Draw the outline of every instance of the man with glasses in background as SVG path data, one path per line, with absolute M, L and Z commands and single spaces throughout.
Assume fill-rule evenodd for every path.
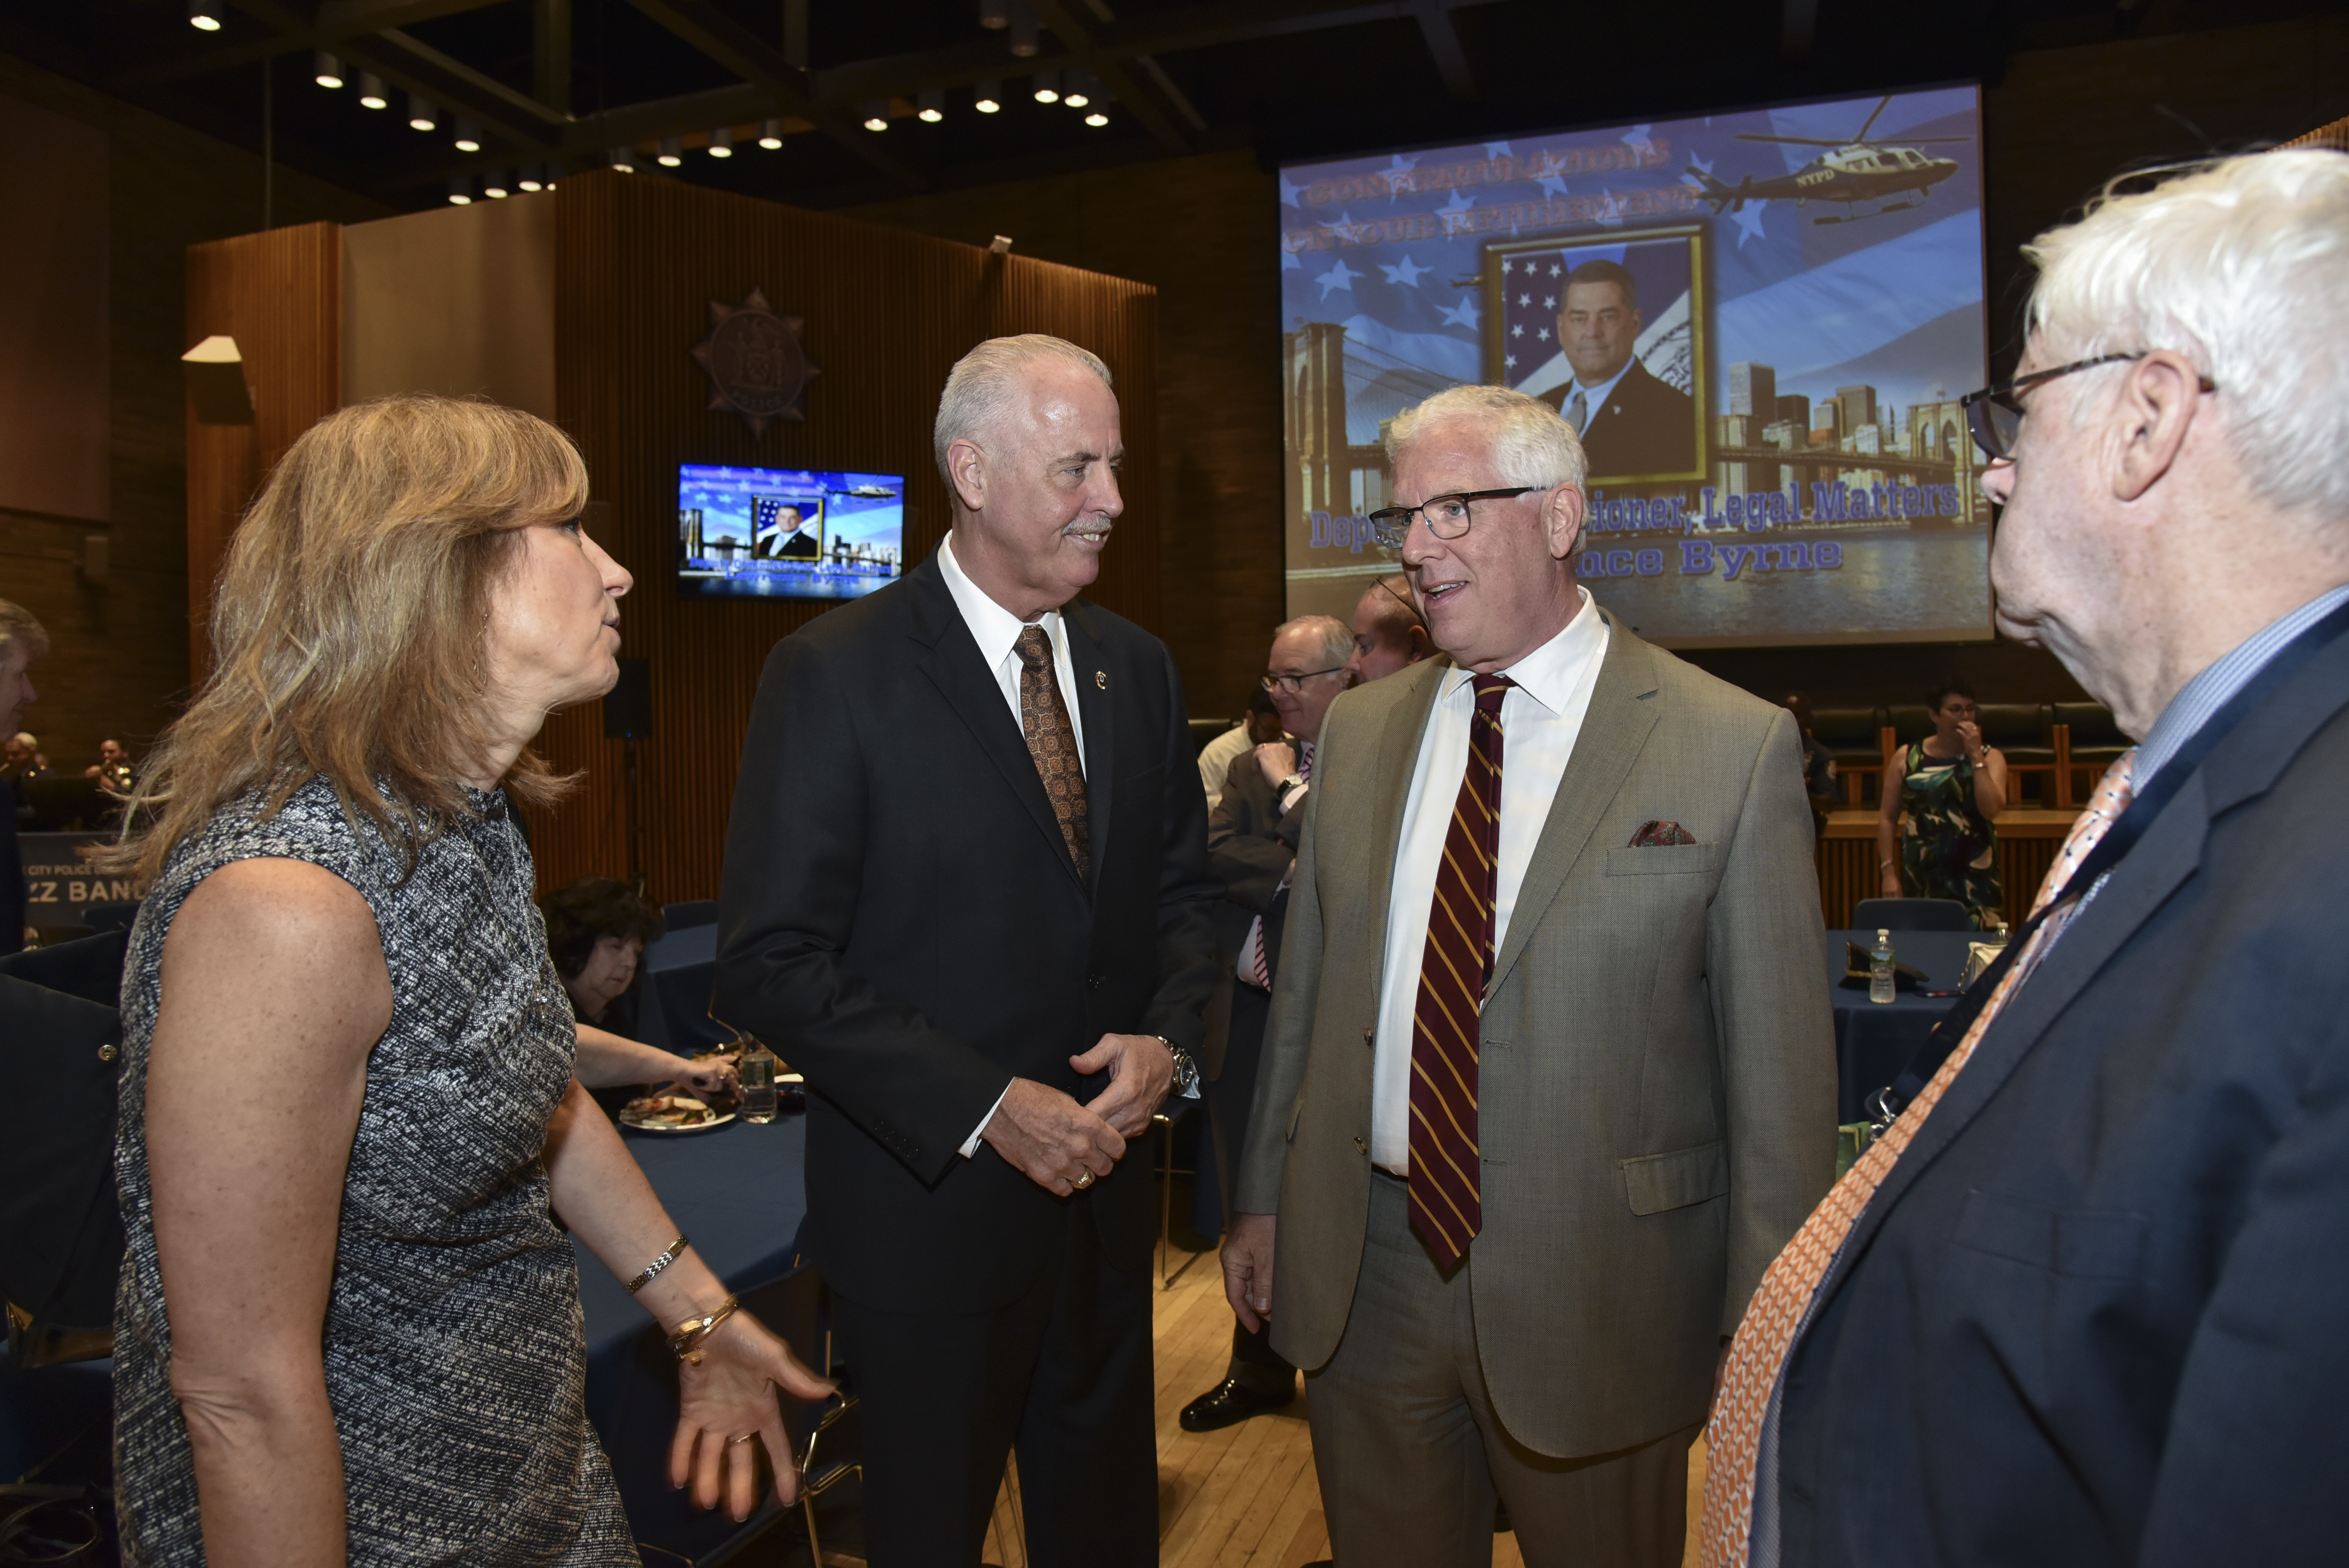
M 1400 557 L 1434 644 L 1448 655 L 1342 696 L 1325 716 L 1225 1264 L 1234 1312 L 1307 1372 L 1315 1462 L 1336 1560 L 1350 1568 L 1457 1568 L 1490 1563 L 1496 1493 L 1528 1563 L 1676 1568 L 1684 1542 L 1688 1449 L 1706 1408 L 1720 1351 L 1765 1266 L 1832 1179 L 1835 1068 L 1812 839 L 1793 717 L 1646 644 L 1577 584 L 1571 562 L 1584 520 L 1583 450 L 1557 412 L 1517 392 L 1464 385 L 1400 414 L 1386 436 L 1398 503 L 1372 521 Z
M 1351 683 L 1352 631 L 1330 615 L 1307 615 L 1276 628 L 1261 686 L 1279 714 L 1284 738 L 1258 745 L 1231 764 L 1208 826 L 1210 872 L 1225 885 L 1225 902 L 1217 906 L 1218 988 L 1207 1010 L 1201 1065 L 1210 1118 L 1214 1158 L 1226 1212 L 1248 1124 L 1268 1006 L 1321 725 L 1331 702 Z M 1186 1405 L 1178 1417 L 1184 1430 L 1207 1432 L 1290 1404 L 1296 1394 L 1296 1369 L 1273 1348 L 1262 1329 L 1235 1322 L 1231 1359 L 1219 1384 Z
M 2349 1528 L 2337 1434 L 2349 1395 L 2349 1068 L 2343 888 L 2349 881 L 2349 158 L 2305 150 L 2222 160 L 2138 193 L 2108 195 L 2024 251 L 2039 268 L 2017 379 L 1967 399 L 2001 516 L 1990 567 L 2002 631 L 2054 653 L 2137 743 L 2111 766 L 2054 862 L 2026 924 L 1941 1026 L 1940 1065 L 1773 1265 L 1735 1342 L 1712 1422 L 1702 1562 L 1730 1563 L 2278 1564 L 2340 1562 Z

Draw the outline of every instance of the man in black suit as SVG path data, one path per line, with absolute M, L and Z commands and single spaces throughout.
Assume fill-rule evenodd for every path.
M 1202 1060 L 1220 1190 L 1228 1201 L 1235 1186 L 1255 1091 L 1270 997 L 1321 721 L 1333 699 L 1352 684 L 1353 631 L 1330 615 L 1307 615 L 1276 628 L 1262 683 L 1278 713 L 1284 736 L 1234 759 L 1209 823 L 1210 868 L 1223 886 L 1225 901 L 1216 906 L 1218 974 Z M 1296 1369 L 1274 1349 L 1262 1327 L 1252 1333 L 1235 1318 L 1232 1356 L 1221 1382 L 1184 1407 L 1177 1419 L 1185 1431 L 1207 1432 L 1288 1404 L 1296 1398 Z
M 1033 335 L 983 343 L 955 367 L 941 402 L 934 442 L 955 509 L 949 539 L 904 581 L 821 616 L 772 650 L 751 717 L 728 839 L 713 1013 L 766 1040 L 808 1078 L 808 1251 L 833 1287 L 840 1344 L 862 1401 L 867 1548 L 874 1564 L 975 1564 L 1009 1449 L 1019 1449 L 1030 1562 L 1055 1565 L 1154 1563 L 1157 1534 L 1149 1260 L 1156 1232 L 1154 1171 L 1125 1156 L 1168 1091 L 1189 1091 L 1214 966 L 1204 815 L 1179 681 L 1162 643 L 1082 598 L 1121 509 L 1119 412 L 1105 366 L 1072 344 Z
M 2002 515 L 1991 566 L 2002 629 L 2052 650 L 2138 743 L 2108 771 L 2002 965 L 1961 1003 L 1912 1100 L 1773 1265 L 1741 1327 L 1713 1414 L 1705 1562 L 1802 1564 L 2169 1564 L 2338 1563 L 2349 1547 L 2349 1491 L 2340 1486 L 2337 1435 L 2349 1386 L 2349 1059 L 2342 887 L 2349 882 L 2349 823 L 2338 803 L 2349 766 L 2349 479 L 2330 453 L 2349 386 L 2333 333 L 2278 333 L 2274 321 L 2337 320 L 2349 268 L 2349 159 L 2312 150 L 2234 159 L 2095 208 L 2025 252 L 2041 265 L 2016 383 L 1968 399 Z
M 1696 466 L 1696 416 L 1692 397 L 1652 376 L 1636 358 L 1635 348 L 1643 323 L 1632 274 L 1618 263 L 1599 260 L 1584 263 L 1568 273 L 1557 318 L 1558 341 L 1574 372 L 1570 380 L 1543 396 L 1543 400 L 1558 409 L 1580 437 L 1592 481 L 1687 473 Z

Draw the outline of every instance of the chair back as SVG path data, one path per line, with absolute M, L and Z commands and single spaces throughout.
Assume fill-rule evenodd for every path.
M 1885 930 L 1906 931 L 1964 931 L 1973 928 L 1965 904 L 1953 900 L 1921 898 L 1875 898 L 1857 901 L 1852 917 L 1853 928 L 1864 931 Z
M 1813 737 L 1832 750 L 1854 750 L 1876 753 L 1878 737 L 1877 716 L 1872 708 L 1819 708 L 1813 710 Z
M 2013 761 L 2019 752 L 2045 752 L 2048 759 L 2052 759 L 2050 731 L 2054 719 L 2052 704 L 1986 703 L 1981 705 L 1978 721 L 1986 745 L 2000 748 Z
M 2108 707 L 2097 703 L 2060 703 L 2054 705 L 2054 722 L 2065 725 L 2070 731 L 2072 748 L 2075 753 L 2086 748 L 2124 748 L 2130 743 L 2117 728 L 2116 721 Z
M 1194 748 L 1195 757 L 1205 750 L 1207 745 L 1232 727 L 1235 721 L 1222 718 L 1194 718 L 1187 720 L 1189 737 Z
M 1935 732 L 1935 727 L 1930 710 L 1922 704 L 1893 704 L 1885 708 L 1888 725 L 1895 730 L 1899 739 L 1904 743 L 1923 739 Z
M 673 932 L 717 923 L 719 917 L 719 903 L 712 899 L 675 903 L 663 906 L 664 932 Z

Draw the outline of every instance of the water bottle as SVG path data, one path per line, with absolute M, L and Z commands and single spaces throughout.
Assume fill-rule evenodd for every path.
M 1869 1001 L 1875 1004 L 1890 1004 L 1895 1000 L 1896 989 L 1894 968 L 1895 957 L 1889 929 L 1878 930 L 1876 943 L 1869 954 Z M 746 1071 L 744 1080 L 747 1086 L 749 1080 Z
M 742 1093 L 740 1116 L 746 1122 L 763 1125 L 775 1120 L 778 1106 L 776 1082 L 779 1060 L 759 1039 L 745 1039 L 736 1065 Z

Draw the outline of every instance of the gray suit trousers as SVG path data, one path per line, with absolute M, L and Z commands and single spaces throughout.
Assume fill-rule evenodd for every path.
M 1684 1550 L 1688 1450 L 1699 1429 L 1691 1427 L 1623 1452 L 1564 1460 L 1539 1455 L 1510 1437 L 1495 1414 L 1481 1368 L 1471 1298 L 1472 1269 L 1442 1275 L 1408 1224 L 1406 1183 L 1381 1171 L 1373 1175 L 1361 1272 L 1343 1338 L 1329 1364 L 1308 1376 L 1309 1420 L 1335 1562 L 1352 1568 L 1483 1568 L 1491 1563 L 1495 1497 L 1505 1502 L 1525 1561 L 1534 1568 L 1678 1568 Z

